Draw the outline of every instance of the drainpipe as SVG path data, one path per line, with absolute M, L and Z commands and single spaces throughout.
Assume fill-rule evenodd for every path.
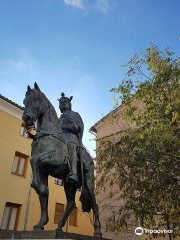
M 24 231 L 28 230 L 27 229 L 27 225 L 29 212 L 30 201 L 31 197 L 32 188 L 31 185 L 33 176 L 32 174 L 31 179 L 29 191 L 27 205 L 25 219 L 24 227 Z
M 69 219 L 68 217 L 66 224 L 66 232 L 68 232 L 68 219 Z

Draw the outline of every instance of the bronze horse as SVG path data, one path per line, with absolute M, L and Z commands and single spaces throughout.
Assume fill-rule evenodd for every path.
M 33 173 L 33 177 L 31 186 L 35 189 L 37 194 L 38 194 L 41 208 L 41 215 L 39 223 L 34 226 L 34 230 L 44 230 L 44 225 L 48 224 L 48 197 L 49 193 L 48 184 L 48 176 L 50 176 L 64 180 L 64 186 L 67 202 L 65 210 L 62 217 L 59 221 L 58 226 L 56 230 L 62 231 L 62 228 L 65 224 L 70 214 L 76 206 L 75 201 L 75 195 L 78 188 L 82 186 L 82 179 L 84 179 L 83 191 L 82 191 L 80 199 L 82 204 L 82 209 L 88 213 L 92 208 L 94 216 L 94 236 L 98 237 L 102 237 L 100 230 L 99 214 L 94 192 L 94 164 L 88 152 L 84 149 L 82 151 L 85 160 L 83 162 L 83 178 L 81 175 L 81 165 L 79 161 L 77 166 L 79 183 L 71 183 L 66 180 L 69 173 L 68 158 L 67 144 L 61 128 L 58 124 L 58 119 L 56 111 L 43 92 L 42 93 L 36 82 L 32 90 L 29 85 L 28 87 L 24 101 L 25 108 L 22 119 L 25 123 L 27 128 L 33 127 L 36 121 L 37 121 L 36 135 L 30 135 L 33 139 L 32 146 L 32 154 L 30 161 Z

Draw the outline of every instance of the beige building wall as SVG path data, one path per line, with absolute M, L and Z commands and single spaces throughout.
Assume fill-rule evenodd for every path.
M 111 206 L 121 206 L 123 203 L 123 201 L 119 201 L 115 200 L 116 196 L 112 199 L 111 200 L 107 198 L 107 196 L 111 189 L 107 186 L 106 192 L 100 191 L 102 192 L 98 192 L 97 199 L 99 205 L 100 215 L 100 220 L 102 225 L 102 229 L 103 237 L 112 239 L 117 240 L 137 240 L 135 239 L 144 240 L 150 237 L 149 236 L 145 234 L 143 234 L 139 236 L 135 234 L 135 228 L 137 227 L 141 227 L 138 223 L 134 218 L 133 215 L 128 224 L 128 228 L 127 232 L 122 232 L 117 235 L 111 232 L 106 232 L 105 227 L 106 223 L 105 225 L 106 219 L 110 216 L 112 216 L 113 207 Z M 115 110 L 111 112 L 113 116 L 113 118 L 112 118 L 110 113 L 98 121 L 95 125 L 91 127 L 90 131 L 96 134 L 97 139 L 96 144 L 96 151 L 98 147 L 98 139 L 105 138 L 113 137 L 113 138 L 116 142 L 116 136 L 118 136 L 125 127 L 130 127 L 134 128 L 135 126 L 130 124 L 126 122 L 122 119 L 122 114 L 126 111 L 125 106 L 122 105 Z M 139 110 L 143 111 L 143 104 L 139 102 L 134 101 L 134 105 L 136 105 L 137 106 Z M 165 239 L 165 240 L 169 239 L 167 233 L 166 238 L 162 238 L 158 237 L 157 239 Z M 97 175 L 97 181 L 100 176 Z M 180 238 L 176 238 L 176 239 L 180 239 Z M 116 133 L 116 135 L 113 134 Z
M 105 225 L 106 227 L 106 219 L 110 216 L 112 216 L 112 212 L 116 209 L 111 206 L 120 206 L 124 203 L 121 201 L 116 200 L 116 196 L 115 195 L 112 199 L 108 199 L 108 194 L 112 188 L 110 189 L 108 185 L 107 184 L 106 192 L 102 191 L 98 192 L 97 199 L 99 206 L 100 218 L 102 229 L 103 237 L 112 239 L 117 240 L 136 240 L 139 238 L 138 237 L 135 233 L 136 222 L 133 217 L 129 222 L 129 227 L 127 231 L 116 234 L 111 232 L 106 232 Z M 95 124 L 95 125 L 89 130 L 95 133 L 97 138 L 96 145 L 96 151 L 98 147 L 98 139 L 107 138 L 111 137 L 115 142 L 116 138 L 115 134 L 113 133 L 120 134 L 124 127 L 126 127 L 129 125 L 124 121 L 123 121 L 121 117 L 124 111 L 125 111 L 125 107 L 124 106 L 120 106 L 120 107 L 113 111 L 112 110 L 113 118 L 112 118 L 110 114 L 109 114 L 104 117 Z M 97 182 L 99 177 L 97 174 Z
M 37 195 L 34 190 L 30 186 L 31 179 L 32 173 L 30 163 L 31 150 L 31 146 L 32 140 L 26 138 L 20 135 L 20 130 L 22 123 L 22 118 L 23 110 L 21 107 L 5 98 L 0 96 L 0 166 L 1 164 L 0 171 L 0 228 L 2 222 L 5 206 L 7 202 L 21 205 L 19 215 L 19 220 L 17 226 L 17 230 L 32 230 L 34 225 L 37 224 L 40 218 L 40 209 L 39 200 Z M 55 179 L 49 176 L 49 187 L 50 191 L 49 204 L 49 223 L 45 226 L 45 230 L 53 230 L 57 227 L 54 223 L 55 207 L 56 203 L 66 204 L 66 200 L 64 191 L 63 187 L 55 184 Z M 84 213 L 82 213 L 79 200 L 80 192 L 77 192 L 76 197 L 76 204 L 78 208 L 77 227 L 68 226 L 68 232 L 88 235 L 93 236 L 93 227 L 88 216 Z M 29 156 L 27 164 L 26 173 L 24 177 L 15 175 L 11 173 L 13 163 L 16 150 L 17 151 L 24 154 L 27 156 Z

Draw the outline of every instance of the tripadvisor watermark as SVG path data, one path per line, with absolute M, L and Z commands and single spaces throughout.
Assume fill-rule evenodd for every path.
M 135 230 L 136 235 L 142 235 L 143 233 L 148 234 L 159 233 L 163 233 L 168 234 L 169 233 L 173 233 L 173 230 L 159 229 L 152 229 L 154 230 L 150 229 L 144 229 L 140 227 L 137 227 Z

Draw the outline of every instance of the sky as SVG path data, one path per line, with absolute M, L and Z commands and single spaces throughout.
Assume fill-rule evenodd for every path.
M 135 53 L 141 53 L 143 48 L 149 47 L 152 41 L 159 46 L 162 50 L 168 47 L 180 57 L 180 0 L 0 0 L 0 94 L 23 106 L 23 101 L 28 83 L 32 88 L 36 80 L 42 92 L 44 92 L 55 108 L 59 117 L 60 113 L 57 99 L 63 91 L 68 97 L 73 96 L 72 104 L 73 110 L 80 113 L 85 125 L 83 142 L 93 156 L 95 156 L 95 143 L 93 135 L 89 133 L 89 128 L 114 108 L 113 95 L 110 91 L 111 88 L 117 87 L 124 77 L 125 71 L 121 66 L 127 62 Z

